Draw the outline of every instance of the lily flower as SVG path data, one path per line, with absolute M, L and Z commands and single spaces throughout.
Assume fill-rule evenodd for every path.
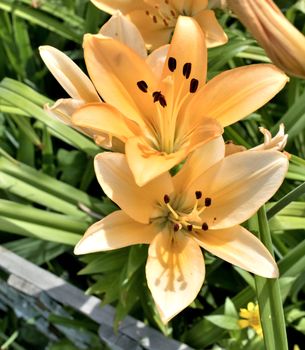
M 239 325 L 241 329 L 249 327 L 253 329 L 254 329 L 257 334 L 258 335 L 262 337 L 263 335 L 262 326 L 260 320 L 260 318 L 259 307 L 257 303 L 255 305 L 252 301 L 247 304 L 247 308 L 241 308 L 239 314 L 241 318 L 238 322 Z
M 215 17 L 214 11 L 208 9 L 208 0 L 194 1 L 160 0 L 113 0 L 91 0 L 92 3 L 100 9 L 111 14 L 118 9 L 124 13 L 140 30 L 145 41 L 149 48 L 154 49 L 168 43 L 176 25 L 179 15 L 190 16 L 196 20 L 205 34 L 206 43 L 208 47 L 213 47 L 225 44 L 229 40 Z
M 147 283 L 163 322 L 167 322 L 185 308 L 194 300 L 201 288 L 205 277 L 205 268 L 204 259 L 200 247 L 221 258 L 248 271 L 267 278 L 277 278 L 279 269 L 270 253 L 258 239 L 240 224 L 253 215 L 276 191 L 282 183 L 288 167 L 288 160 L 282 153 L 271 151 L 241 152 L 225 157 L 225 146 L 222 137 L 218 137 L 194 152 L 187 160 L 176 176 L 172 177 L 166 172 L 140 188 L 135 182 L 124 154 L 106 152 L 96 156 L 94 164 L 97 178 L 105 194 L 121 208 L 91 226 L 74 249 L 75 255 L 116 249 L 135 244 L 150 244 L 146 266 Z
M 227 0 L 228 5 L 252 34 L 256 38 L 258 42 L 265 50 L 272 62 L 289 74 L 298 77 L 305 78 L 305 63 L 304 59 L 305 53 L 305 36 L 292 25 L 272 0 L 253 0 L 249 1 L 241 0 Z
M 149 62 L 119 42 L 101 35 L 86 35 L 84 41 L 84 52 L 87 69 L 96 88 L 106 103 L 91 103 L 77 110 L 72 117 L 72 122 L 75 126 L 85 128 L 95 134 L 106 133 L 113 135 L 125 143 L 125 150 L 128 162 L 137 184 L 141 186 L 180 163 L 195 149 L 221 134 L 224 126 L 231 124 L 248 115 L 271 99 L 287 82 L 287 76 L 273 65 L 255 65 L 233 69 L 223 73 L 206 83 L 207 55 L 203 33 L 196 21 L 188 17 L 180 16 L 160 74 L 160 58 L 163 48 L 157 51 Z

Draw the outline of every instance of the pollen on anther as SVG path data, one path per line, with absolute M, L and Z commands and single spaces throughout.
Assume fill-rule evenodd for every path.
M 208 207 L 212 204 L 212 199 L 208 197 L 206 198 L 205 199 L 205 206 Z
M 143 80 L 142 81 L 138 81 L 137 84 L 138 87 L 142 92 L 147 93 L 148 86 L 146 82 Z
M 173 228 L 176 233 L 178 231 L 180 227 L 179 228 L 179 224 L 175 223 L 177 224 L 174 224 Z
M 203 223 L 202 226 L 202 230 L 207 231 L 208 229 L 209 228 L 207 223 Z
M 193 78 L 190 83 L 190 93 L 194 93 L 196 92 L 198 88 L 199 82 L 197 79 Z
M 176 68 L 177 64 L 176 59 L 173 57 L 169 57 L 168 62 L 168 67 L 171 72 L 174 72 Z
M 197 200 L 199 200 L 202 196 L 202 192 L 200 191 L 196 191 L 195 194 Z
M 165 194 L 164 197 L 164 203 L 167 204 L 170 202 L 170 198 L 169 195 Z
M 192 67 L 191 63 L 185 63 L 183 67 L 183 77 L 184 75 L 186 79 L 188 79 L 191 73 L 191 69 Z
M 189 224 L 188 226 L 187 224 L 187 230 L 191 232 L 193 228 L 193 225 Z

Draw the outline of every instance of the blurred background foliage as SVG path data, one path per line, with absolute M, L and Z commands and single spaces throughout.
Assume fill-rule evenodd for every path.
M 72 254 L 73 246 L 92 222 L 117 208 L 105 197 L 95 179 L 92 163 L 94 155 L 101 151 L 91 140 L 46 115 L 42 105 L 67 95 L 49 73 L 38 54 L 38 46 L 47 44 L 54 46 L 67 54 L 85 71 L 81 38 L 85 32 L 96 33 L 109 16 L 96 9 L 88 0 L 0 0 L 0 231 L 0 243 L 9 249 L 101 298 L 103 304 L 113 304 L 117 308 L 116 325 L 128 313 L 166 334 L 199 349 L 264 349 L 262 340 L 251 330 L 240 330 L 237 324 L 239 309 L 255 299 L 255 282 L 253 276 L 206 253 L 207 277 L 201 292 L 195 302 L 166 326 L 161 323 L 146 285 L 144 269 L 147 253 L 147 246 L 135 246 L 110 252 L 77 257 Z M 304 195 L 305 167 L 305 82 L 291 77 L 290 84 L 267 105 L 241 122 L 226 128 L 224 137 L 249 148 L 263 142 L 258 126 L 268 127 L 274 135 L 283 121 L 289 136 L 287 151 L 292 154 L 289 171 L 281 189 L 267 206 L 267 210 L 274 248 L 281 272 L 280 282 L 290 347 L 305 344 L 305 229 L 305 199 Z M 22 317 L 17 302 L 4 303 L 5 291 L 0 291 L 0 349 L 65 349 L 79 348 L 64 331 L 56 338 L 48 337 L 41 328 L 39 312 L 30 321 Z M 216 13 L 230 38 L 228 45 L 209 50 L 209 79 L 224 70 L 238 66 L 269 61 L 264 52 L 236 19 L 229 13 L 220 11 Z M 305 13 L 305 1 L 286 1 L 278 0 L 278 4 L 293 23 L 304 33 Z M 79 323 L 72 322 L 65 309 L 61 317 L 66 318 L 65 326 L 86 332 L 87 349 L 101 348 L 94 334 L 94 325 L 74 314 Z M 258 231 L 255 217 L 247 223 L 253 232 Z M 54 324 L 58 321 L 51 309 L 46 321 Z

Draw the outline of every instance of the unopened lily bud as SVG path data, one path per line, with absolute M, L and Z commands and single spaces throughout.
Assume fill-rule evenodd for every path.
M 305 78 L 305 36 L 291 24 L 272 0 L 253 0 L 249 1 L 241 0 L 227 0 L 228 6 L 238 17 L 265 50 L 267 54 L 273 62 L 275 64 L 289 74 L 298 77 Z

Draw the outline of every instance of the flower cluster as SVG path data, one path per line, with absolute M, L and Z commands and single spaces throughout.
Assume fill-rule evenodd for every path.
M 114 152 L 99 153 L 94 161 L 96 175 L 104 193 L 121 208 L 90 227 L 75 248 L 75 255 L 110 250 L 135 244 L 149 244 L 146 272 L 147 282 L 163 322 L 167 322 L 192 302 L 200 291 L 205 277 L 205 264 L 201 248 L 237 266 L 264 277 L 277 278 L 278 268 L 271 254 L 256 237 L 241 225 L 272 197 L 283 182 L 288 166 L 288 159 L 282 152 L 287 140 L 283 127 L 274 139 L 266 129 L 260 129 L 265 138 L 264 144 L 249 150 L 225 143 L 222 136 L 224 127 L 239 121 L 265 104 L 283 88 L 289 78 L 273 64 L 257 64 L 228 70 L 207 81 L 207 47 L 224 44 L 227 39 L 207 1 L 92 1 L 97 7 L 114 14 L 97 35 L 87 34 L 84 38 L 84 56 L 90 79 L 63 53 L 48 46 L 40 47 L 41 57 L 71 98 L 58 100 L 54 106 L 45 106 L 48 113 L 93 138 L 101 146 Z M 171 176 L 170 169 L 183 164 L 175 176 Z M 147 55 L 146 47 L 156 50 Z M 114 11 L 119 7 L 126 16 Z M 170 45 L 162 45 L 168 42 L 173 32 Z M 140 34 L 134 24 L 139 25 Z

